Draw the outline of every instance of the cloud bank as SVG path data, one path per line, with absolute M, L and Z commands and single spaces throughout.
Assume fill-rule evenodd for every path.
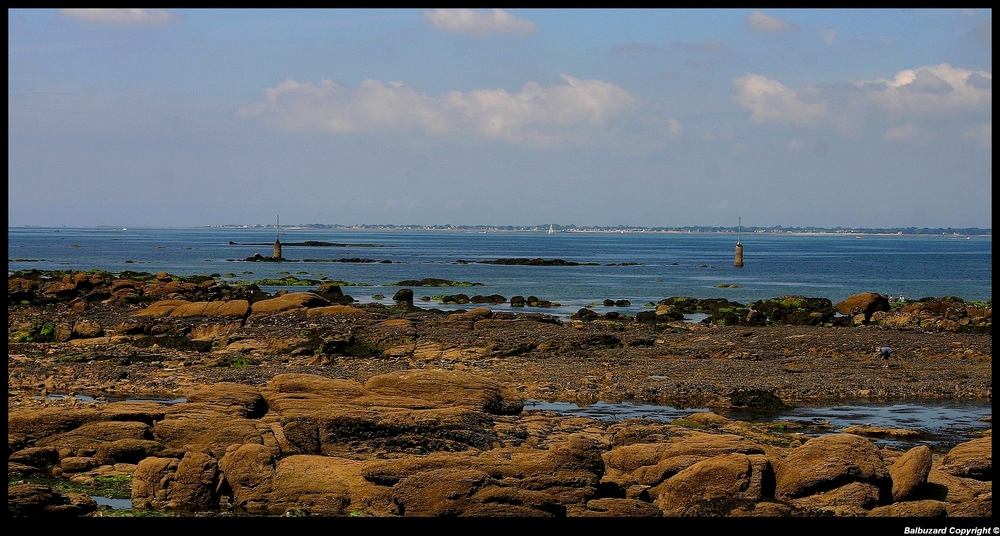
M 175 19 L 174 15 L 163 9 L 146 9 L 134 8 L 130 9 L 120 8 L 74 8 L 72 9 L 60 9 L 60 13 L 70 18 L 90 23 L 130 26 L 159 26 L 173 22 Z
M 436 9 L 423 12 L 423 20 L 433 27 L 445 31 L 457 33 L 469 33 L 482 36 L 493 33 L 507 33 L 523 35 L 529 35 L 537 33 L 537 26 L 531 21 L 517 17 L 502 9 L 483 10 L 461 9 Z
M 845 131 L 864 123 L 883 121 L 888 125 L 882 137 L 885 141 L 905 141 L 920 145 L 929 143 L 933 135 L 918 123 L 958 119 L 982 124 L 981 118 L 990 118 L 992 111 L 992 76 L 989 72 L 964 69 L 942 64 L 899 71 L 890 79 L 886 78 L 827 86 L 806 86 L 794 89 L 760 74 L 752 73 L 733 79 L 735 91 L 734 102 L 750 112 L 752 121 L 759 123 L 780 123 L 803 127 L 833 127 Z M 991 142 L 991 138 L 982 134 L 983 126 L 970 127 L 966 137 L 977 141 L 980 145 Z
M 329 80 L 324 80 L 317 84 L 287 80 L 265 91 L 265 101 L 238 109 L 237 117 L 267 117 L 284 129 L 342 133 L 359 132 L 417 132 L 432 136 L 470 136 L 519 144 L 528 143 L 547 145 L 563 143 L 584 143 L 608 127 L 621 114 L 634 107 L 636 98 L 619 86 L 598 80 L 581 80 L 562 74 L 563 84 L 549 86 L 527 81 L 517 94 L 501 89 L 484 89 L 465 92 L 453 91 L 436 97 L 418 92 L 401 82 L 385 82 L 368 79 L 355 88 L 345 88 Z

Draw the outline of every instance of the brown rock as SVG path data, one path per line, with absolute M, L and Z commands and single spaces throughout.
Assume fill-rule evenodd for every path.
M 992 437 L 985 437 L 959 444 L 950 450 L 943 458 L 940 465 L 941 470 L 954 475 L 988 481 L 992 481 Z
M 897 518 L 901 517 L 912 518 L 939 518 L 948 516 L 947 503 L 938 500 L 926 499 L 924 500 L 908 501 L 898 502 L 888 505 L 876 507 L 871 510 L 868 515 L 871 517 L 892 517 Z
M 7 511 L 9 516 L 18 517 L 79 517 L 97 510 L 97 503 L 91 497 L 76 493 L 63 493 L 55 490 L 48 485 L 38 484 L 17 484 L 8 486 Z
M 46 437 L 76 429 L 85 423 L 101 419 L 101 413 L 98 409 L 90 408 L 43 407 L 45 408 L 13 408 L 8 411 L 8 445 L 27 445 Z
M 876 293 L 867 292 L 853 295 L 834 305 L 838 312 L 844 315 L 856 315 L 863 314 L 867 322 L 876 311 L 890 311 L 890 306 L 887 297 L 881 295 Z
M 186 300 L 160 300 L 135 313 L 135 316 L 168 316 L 177 308 L 192 303 Z
M 359 308 L 347 305 L 331 305 L 323 307 L 316 307 L 308 309 L 306 313 L 307 318 L 319 315 L 325 315 L 337 317 L 366 318 L 373 317 L 372 313 Z
M 655 486 L 688 467 L 709 458 L 735 453 L 750 454 L 764 454 L 760 445 L 744 437 L 731 434 L 718 434 L 692 431 L 678 426 L 669 426 L 664 430 L 670 430 L 679 436 L 668 442 L 644 443 L 636 443 L 615 447 L 603 454 L 606 469 L 602 482 L 619 486 L 623 489 L 636 484 L 652 486 L 649 493 L 654 498 L 659 490 Z M 655 439 L 659 435 L 653 435 L 649 437 Z
M 853 481 L 837 487 L 789 500 L 790 504 L 799 509 L 803 510 L 850 517 L 868 515 L 868 511 L 880 504 L 883 490 L 874 484 L 861 481 Z
M 776 467 L 776 498 L 786 500 L 811 495 L 833 484 L 852 481 L 868 482 L 883 491 L 887 501 L 891 492 L 891 480 L 883 459 L 878 449 L 868 440 L 852 434 L 839 433 L 817 437 L 792 450 Z
M 732 453 L 702 460 L 674 475 L 662 485 L 654 504 L 663 511 L 664 516 L 681 517 L 703 517 L 726 516 L 736 507 L 755 502 L 763 498 L 761 486 L 751 486 L 754 472 L 770 470 L 765 459 L 754 465 L 746 454 Z
M 892 479 L 892 498 L 894 502 L 904 501 L 919 488 L 927 483 L 927 479 L 932 466 L 932 456 L 929 446 L 923 445 L 911 449 L 889 466 L 889 472 Z
M 199 451 L 211 453 L 217 459 L 222 457 L 229 446 L 235 444 L 255 443 L 262 444 L 263 440 L 254 420 L 236 417 L 215 411 L 211 404 L 203 405 L 199 403 L 188 403 L 175 405 L 165 415 L 164 419 L 155 423 L 153 427 L 154 438 L 161 443 L 167 452 L 176 452 Z
M 624 498 L 602 498 L 590 500 L 586 504 L 586 510 L 578 515 L 589 517 L 660 517 L 664 514 L 661 509 L 648 502 L 640 500 Z
M 81 338 L 92 338 L 104 336 L 104 331 L 100 324 L 95 321 L 83 319 L 75 323 L 72 330 L 73 336 Z
M 280 296 L 255 302 L 251 306 L 251 313 L 261 313 L 283 311 L 298 308 L 304 308 L 325 307 L 331 305 L 329 301 L 314 292 L 291 292 Z
M 418 369 L 390 373 L 372 377 L 365 384 L 365 389 L 373 393 L 392 396 L 407 396 L 429 400 L 441 405 L 464 405 L 499 415 L 518 414 L 523 408 L 523 399 L 512 391 L 504 388 L 494 382 L 466 372 L 439 369 L 425 370 Z

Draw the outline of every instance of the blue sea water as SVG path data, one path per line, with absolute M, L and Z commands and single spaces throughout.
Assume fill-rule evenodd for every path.
M 246 262 L 255 253 L 270 257 L 277 231 L 263 228 L 66 228 L 8 227 L 8 271 L 33 269 L 50 270 L 164 271 L 176 275 L 220 274 L 222 281 L 250 281 L 294 276 L 303 279 L 345 281 L 344 291 L 359 302 L 390 301 L 399 281 L 435 278 L 483 285 L 470 287 L 411 287 L 419 305 L 438 307 L 438 302 L 419 300 L 445 294 L 532 296 L 558 304 L 544 312 L 568 315 L 588 306 L 600 313 L 612 310 L 602 305 L 605 299 L 630 301 L 631 306 L 613 309 L 631 315 L 667 297 L 722 298 L 742 303 L 788 295 L 828 298 L 835 303 L 861 291 L 913 298 L 955 296 L 971 301 L 992 300 L 992 236 L 959 236 L 743 233 L 744 267 L 734 267 L 736 235 L 720 233 L 615 232 L 579 232 L 416 230 L 281 229 L 284 263 Z M 577 266 L 511 266 L 480 263 L 505 258 L 560 260 L 581 263 Z M 337 243 L 345 247 L 308 247 L 291 245 L 307 241 Z M 327 262 L 357 258 L 379 262 Z

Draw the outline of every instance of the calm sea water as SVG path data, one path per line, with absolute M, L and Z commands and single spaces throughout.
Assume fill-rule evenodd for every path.
M 38 269 L 167 272 L 177 275 L 220 274 L 225 281 L 252 281 L 293 275 L 301 279 L 344 281 L 358 286 L 344 286 L 342 290 L 360 302 L 383 301 L 389 304 L 400 280 L 432 278 L 483 284 L 475 287 L 412 287 L 418 305 L 439 306 L 436 301 L 420 302 L 419 298 L 446 294 L 532 296 L 560 304 L 544 312 L 569 315 L 586 306 L 605 313 L 604 299 L 629 300 L 631 307 L 613 309 L 628 315 L 648 308 L 649 304 L 668 297 L 723 298 L 743 303 L 787 295 L 830 298 L 834 303 L 858 292 L 875 292 L 908 298 L 955 296 L 972 301 L 992 300 L 992 240 L 990 236 L 920 236 L 743 234 L 744 268 L 734 268 L 736 236 L 724 234 L 581 232 L 544 233 L 523 231 L 351 230 L 282 229 L 284 263 L 246 262 L 255 252 L 270 257 L 276 233 L 273 229 L 213 228 L 134 229 L 9 227 L 8 232 L 8 270 Z M 523 257 L 578 262 L 581 266 L 502 266 L 474 262 Z M 318 241 L 343 244 L 347 247 L 294 247 L 292 242 Z M 355 258 L 380 262 L 315 262 Z

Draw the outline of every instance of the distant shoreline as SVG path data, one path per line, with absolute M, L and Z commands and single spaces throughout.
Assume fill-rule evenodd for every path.
M 859 228 L 854 229 L 832 228 L 745 227 L 741 229 L 734 227 L 646 227 L 624 226 L 613 227 L 601 226 L 553 226 L 551 233 L 597 233 L 684 234 L 726 234 L 781 236 L 923 236 L 964 238 L 971 237 L 992 237 L 992 229 L 974 228 Z M 131 229 L 212 229 L 298 231 L 420 231 L 519 233 L 523 232 L 540 233 L 550 233 L 550 225 L 524 226 L 485 226 L 445 225 L 422 226 L 414 225 L 352 225 L 304 224 L 279 226 L 258 224 L 227 224 L 223 225 L 182 226 L 132 226 Z M 74 227 L 61 226 L 21 225 L 7 228 L 64 229 L 120 229 L 127 232 L 129 226 L 113 226 L 109 225 Z

